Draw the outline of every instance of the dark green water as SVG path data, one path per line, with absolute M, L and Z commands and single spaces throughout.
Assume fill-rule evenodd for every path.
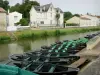
M 78 38 L 83 37 L 88 34 L 97 33 L 95 32 L 87 32 L 89 33 L 84 33 L 78 34 L 68 35 L 57 37 L 51 37 L 46 39 L 34 40 L 36 41 L 31 40 L 27 40 L 14 42 L 8 44 L 4 44 L 0 45 L 0 62 L 4 61 L 8 59 L 10 55 L 15 54 L 23 54 L 24 52 L 33 51 L 39 50 L 41 47 L 41 46 L 45 45 L 49 45 L 48 46 L 53 43 L 60 40 L 60 41 L 67 40 L 77 39 Z

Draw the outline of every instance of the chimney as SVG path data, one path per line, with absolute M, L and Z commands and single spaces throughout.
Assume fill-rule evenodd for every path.
M 10 11 L 8 8 L 8 13 L 9 15 Z

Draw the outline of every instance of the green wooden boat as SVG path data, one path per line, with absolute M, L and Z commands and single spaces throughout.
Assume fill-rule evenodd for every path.
M 18 67 L 6 65 L 0 64 L 0 75 L 39 75 L 25 70 L 23 69 L 18 68 Z

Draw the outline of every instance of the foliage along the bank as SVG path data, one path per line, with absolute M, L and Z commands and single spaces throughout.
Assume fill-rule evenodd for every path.
M 1 7 L 7 11 L 8 10 L 10 6 L 9 7 L 9 2 L 6 0 L 0 0 L 0 7 Z
M 32 6 L 40 6 L 40 4 L 36 1 L 24 0 L 26 1 L 21 4 L 17 3 L 16 5 L 11 7 L 10 10 L 10 12 L 12 12 L 16 11 L 23 14 L 23 18 L 24 18 L 28 19 L 29 22 L 29 16 L 30 16 L 29 13 L 31 9 Z

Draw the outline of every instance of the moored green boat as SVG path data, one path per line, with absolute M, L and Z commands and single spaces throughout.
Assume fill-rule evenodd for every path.
M 14 66 L 4 65 L 0 64 L 0 75 L 39 75 L 34 73 L 33 73 L 19 68 Z

